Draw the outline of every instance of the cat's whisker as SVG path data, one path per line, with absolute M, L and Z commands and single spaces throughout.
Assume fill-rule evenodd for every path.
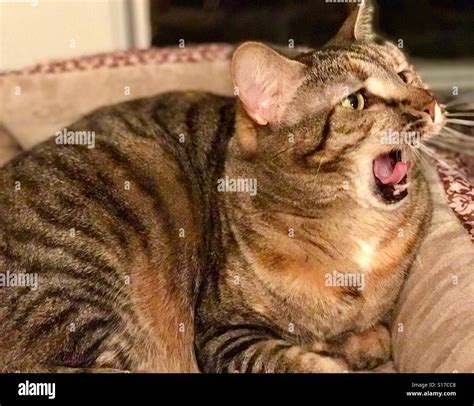
M 434 135 L 426 141 L 433 141 L 445 145 L 447 148 L 463 154 L 470 155 L 472 156 L 474 153 L 474 137 L 470 135 L 463 133 L 451 128 L 445 126 L 438 135 Z
M 430 145 L 447 150 L 461 154 L 472 156 L 474 156 L 474 152 L 470 150 L 470 147 L 454 143 L 449 143 L 445 141 L 442 141 L 438 139 L 430 139 L 425 142 L 429 145 Z
M 469 92 L 461 96 L 459 96 L 447 103 L 445 103 L 445 107 L 447 108 L 459 105 L 471 103 L 474 98 L 474 92 Z
M 450 146 L 456 146 L 462 148 L 474 148 L 474 139 L 467 139 L 463 138 L 447 133 L 442 133 L 431 137 L 424 141 L 429 143 L 433 141 L 438 143 L 443 144 Z
M 457 106 L 446 110 L 446 112 L 453 113 L 470 112 L 474 111 L 474 104 L 467 104 L 463 105 Z
M 435 160 L 447 167 L 450 167 L 450 165 L 448 164 L 441 158 L 439 156 L 433 149 L 423 144 L 420 144 L 420 151 L 435 159 L 436 157 L 437 159 Z
M 455 119 L 451 119 L 449 118 L 445 121 L 448 123 L 463 125 L 468 126 L 474 126 L 474 121 L 469 120 Z
M 436 142 L 444 143 L 446 144 L 453 145 L 462 146 L 467 148 L 474 147 L 474 140 L 470 140 L 461 138 L 459 138 L 450 134 L 444 133 L 443 134 L 437 137 L 433 137 L 428 140 L 429 141 L 433 140 Z
M 443 159 L 432 149 L 426 146 L 427 145 L 420 144 L 420 150 L 424 153 L 429 156 L 447 169 L 453 171 L 460 177 L 467 182 L 469 182 L 469 181 L 465 175 L 452 165 L 449 164 Z
M 449 117 L 474 117 L 474 112 L 456 112 L 454 113 L 446 112 L 446 115 Z
M 428 172 L 435 173 L 436 172 L 434 166 L 434 165 L 427 161 L 427 159 L 422 155 L 420 151 L 416 150 L 418 149 L 410 145 L 408 146 L 410 147 L 412 153 L 415 158 L 421 165 L 421 167 L 422 171 L 426 171 Z
M 474 146 L 474 140 L 459 138 L 456 136 L 452 135 L 448 133 L 443 133 L 437 136 L 434 136 L 426 140 L 426 142 L 430 142 L 432 141 L 437 142 L 442 144 L 451 145 L 467 148 L 473 148 Z
M 425 146 L 424 145 L 422 149 L 420 145 L 420 151 L 427 155 L 428 156 L 439 164 L 447 169 L 451 170 L 455 170 L 452 165 L 447 164 L 445 161 L 438 156 L 429 148 Z
M 435 173 L 435 167 L 432 162 L 429 162 L 427 158 L 421 152 L 417 151 L 416 153 L 423 168 L 428 172 Z
M 442 131 L 446 131 L 450 134 L 456 137 L 461 139 L 470 140 L 474 139 L 474 137 L 473 135 L 464 133 L 450 127 L 446 126 L 445 125 L 442 129 Z

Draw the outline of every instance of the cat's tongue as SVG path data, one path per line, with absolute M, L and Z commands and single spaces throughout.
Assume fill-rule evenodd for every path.
M 384 184 L 390 184 L 394 185 L 399 183 L 407 175 L 410 165 L 410 161 L 399 161 L 394 164 L 393 160 L 392 160 L 388 154 L 382 155 L 375 159 L 373 165 L 373 171 L 375 176 Z

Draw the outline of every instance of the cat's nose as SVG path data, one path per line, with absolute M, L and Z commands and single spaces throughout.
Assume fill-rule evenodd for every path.
M 435 119 L 436 113 L 436 108 L 437 104 L 435 99 L 434 98 L 426 104 L 425 105 L 422 111 L 425 113 L 429 114 L 434 123 Z
M 412 95 L 412 107 L 419 111 L 421 111 L 428 114 L 434 122 L 436 117 L 436 108 L 437 104 L 435 99 L 432 94 L 432 93 L 425 89 L 421 88 L 414 88 Z

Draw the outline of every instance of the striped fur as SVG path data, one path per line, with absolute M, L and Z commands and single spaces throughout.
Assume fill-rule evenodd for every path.
M 415 126 L 425 133 L 428 127 L 418 115 L 428 96 L 414 72 L 412 83 L 404 83 L 397 74 L 410 69 L 400 51 L 391 44 L 366 36 L 368 16 L 362 11 L 363 20 L 355 25 L 361 38 L 349 41 L 347 28 L 326 48 L 279 62 L 305 76 L 285 85 L 293 95 L 278 113 L 279 124 L 259 125 L 249 117 L 246 104 L 234 99 L 195 92 L 171 93 L 99 109 L 67 129 L 95 131 L 96 147 L 91 149 L 80 145 L 56 145 L 54 138 L 13 160 L 0 173 L 0 268 L 11 273 L 38 273 L 38 288 L 0 288 L 0 370 L 5 371 L 84 371 L 249 372 L 337 372 L 374 366 L 390 355 L 389 334 L 384 326 L 430 219 L 429 191 L 416 165 L 411 172 L 409 197 L 391 206 L 380 201 L 374 193 L 372 172 L 367 169 L 376 155 L 385 151 L 377 137 L 384 128 L 402 129 Z M 344 87 L 355 89 L 364 82 L 370 87 L 373 107 L 356 115 L 340 107 Z M 223 177 L 257 179 L 258 194 L 217 192 L 216 182 Z M 365 273 L 367 286 L 363 291 L 351 286 L 326 286 L 324 276 L 332 271 Z

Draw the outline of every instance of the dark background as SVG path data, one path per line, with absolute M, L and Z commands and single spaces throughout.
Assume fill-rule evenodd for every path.
M 302 45 L 317 47 L 323 44 L 335 34 L 347 15 L 348 11 L 348 3 L 332 3 L 322 0 L 151 0 L 152 42 L 153 46 L 176 45 L 180 39 L 184 39 L 186 44 L 208 42 L 227 42 L 234 43 L 250 40 L 258 40 L 275 43 L 288 44 L 288 39 L 294 39 L 295 46 Z M 468 58 L 474 56 L 474 0 L 378 0 L 379 16 L 379 31 L 393 40 L 403 39 L 405 50 L 418 57 L 431 58 Z

